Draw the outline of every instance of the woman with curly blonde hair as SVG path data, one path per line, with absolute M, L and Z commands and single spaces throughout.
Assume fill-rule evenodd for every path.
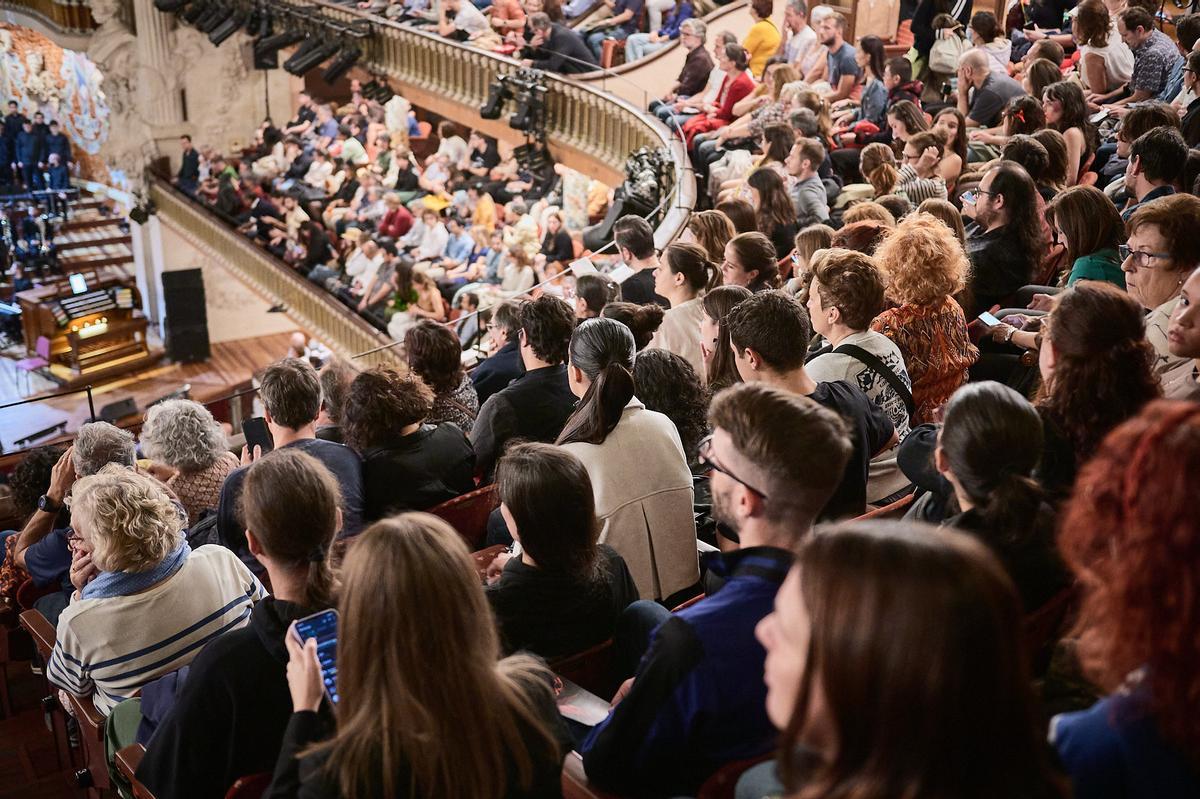
M 99 713 L 107 715 L 122 701 L 136 695 L 146 683 L 189 664 L 207 641 L 247 623 L 252 606 L 266 595 L 260 583 L 232 551 L 222 546 L 202 546 L 192 552 L 183 536 L 184 516 L 161 482 L 112 463 L 91 476 L 78 480 L 72 488 L 72 562 L 69 576 L 77 591 L 58 622 L 56 642 L 45 673 L 53 683 L 77 696 L 92 698 Z
M 912 391 L 916 407 L 913 424 L 931 421 L 935 413 L 968 378 L 968 369 L 979 357 L 979 351 L 969 340 L 964 312 L 952 295 L 962 290 L 969 265 L 965 251 L 953 232 L 939 219 L 924 213 L 914 213 L 902 221 L 875 252 L 875 259 L 888 281 L 887 298 L 897 305 L 877 316 L 870 328 L 891 338 L 900 350 L 912 381 Z
M 1195 403 L 1154 401 L 1112 431 L 1080 474 L 1059 535 L 1059 547 L 1068 566 L 1078 577 L 1082 598 L 1075 628 L 1077 654 L 1086 674 L 1109 694 L 1087 710 L 1054 717 L 1050 736 L 1077 797 L 1110 796 L 1116 786 L 1146 786 L 1129 794 L 1162 797 L 1200 796 L 1200 716 L 1194 711 L 1200 702 L 1200 551 L 1200 517 L 1195 512 L 1195 475 L 1200 472 L 1200 410 Z
M 176 399 L 157 403 L 147 411 L 141 432 L 140 441 L 143 454 L 153 462 L 147 471 L 162 480 L 174 493 L 187 512 L 189 525 L 194 524 L 205 510 L 217 507 L 223 483 L 230 473 L 239 466 L 239 461 L 228 449 L 224 431 L 206 407 L 190 400 Z
M 725 245 L 737 234 L 733 224 L 726 214 L 717 210 L 705 210 L 692 214 L 687 224 L 686 231 L 696 243 L 704 249 L 709 260 L 718 264 L 723 261 Z

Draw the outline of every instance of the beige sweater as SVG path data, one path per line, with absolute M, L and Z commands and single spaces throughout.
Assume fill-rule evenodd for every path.
M 692 481 L 676 428 L 665 415 L 647 410 L 635 396 L 626 406 L 619 424 L 599 446 L 576 441 L 562 446 L 582 460 L 592 481 L 597 515 L 603 524 L 600 541 L 614 548 L 625 560 L 643 598 L 660 600 L 695 583 L 699 577 Z
M 671 308 L 666 312 L 662 322 L 648 346 L 652 348 L 661 348 L 681 356 L 691 364 L 703 383 L 705 376 L 705 371 L 700 344 L 699 326 L 703 316 L 702 298 L 698 297 Z

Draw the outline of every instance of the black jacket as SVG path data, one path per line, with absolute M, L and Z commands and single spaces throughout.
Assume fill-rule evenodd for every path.
M 1189 147 L 1195 147 L 1200 145 L 1200 99 L 1195 99 L 1187 107 L 1186 112 L 1182 120 L 1182 130 L 1184 138 Z M 1187 186 L 1183 187 L 1185 191 L 1190 191 L 1192 187 Z
M 199 179 L 199 152 L 194 148 L 182 154 L 180 169 L 177 174 L 177 179 L 182 180 L 195 181 Z
M 570 264 L 574 256 L 573 244 L 569 233 L 561 227 L 557 234 L 546 233 L 542 241 L 541 252 L 546 258 L 547 262 L 559 261 L 565 266 Z
M 288 659 L 284 638 L 291 622 L 316 611 L 269 597 L 255 605 L 248 625 L 211 640 L 195 658 L 172 708 L 154 734 L 135 776 L 160 799 L 209 799 L 222 796 L 239 777 L 273 770 L 293 707 L 285 673 Z
M 622 557 L 608 545 L 599 545 L 599 568 L 590 580 L 580 580 L 567 575 L 527 565 L 515 557 L 507 563 L 498 582 L 486 588 L 486 595 L 495 613 L 506 653 L 525 649 L 547 659 L 579 653 L 612 637 L 618 617 L 628 605 L 639 598 L 639 592 Z
M 515 379 L 524 374 L 524 368 L 519 349 L 519 343 L 515 337 L 507 342 L 502 348 L 480 363 L 471 373 L 471 379 L 476 391 L 481 407 L 494 394 L 505 388 Z
M 438 425 L 424 424 L 414 433 L 389 439 L 367 449 L 363 453 L 365 520 L 369 522 L 403 511 L 425 510 L 474 489 L 474 453 L 470 443 L 459 427 L 450 421 Z
M 600 69 L 593 54 L 582 37 L 573 30 L 559 23 L 552 23 L 551 31 L 542 46 L 546 58 L 532 61 L 532 68 L 566 74 L 590 72 Z
M 576 405 L 577 399 L 570 389 L 564 364 L 529 371 L 484 403 L 473 427 L 471 439 L 475 454 L 477 471 L 486 477 L 491 475 L 508 442 L 514 439 L 529 441 L 552 442 L 556 439 Z
M 1009 297 L 1032 280 L 1036 255 L 1024 247 L 1013 225 L 1004 225 L 992 231 L 986 231 L 977 225 L 973 225 L 966 242 L 966 249 L 972 266 L 967 283 L 968 302 L 963 306 L 967 319 L 974 319 L 982 311 L 988 310 L 998 304 L 1004 306 Z

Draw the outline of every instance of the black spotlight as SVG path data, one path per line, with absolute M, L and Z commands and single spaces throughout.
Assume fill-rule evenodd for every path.
M 322 79 L 327 83 L 332 84 L 346 74 L 361 57 L 361 50 L 353 45 L 348 45 L 343 48 L 325 70 L 322 75 Z
M 306 36 L 305 32 L 298 30 L 287 30 L 260 38 L 255 44 L 256 53 L 267 55 L 275 53 L 279 50 L 302 41 Z
M 178 12 L 191 1 L 189 0 L 154 0 L 155 7 L 160 11 L 166 13 L 171 13 Z
M 200 0 L 192 3 L 182 15 L 185 22 L 192 25 L 196 24 L 198 20 L 208 12 L 209 8 L 208 4 Z
M 226 40 L 235 33 L 241 29 L 245 20 L 245 14 L 241 12 L 233 14 L 211 31 L 208 36 L 211 43 L 216 46 L 220 46 Z
M 509 125 L 514 129 L 524 132 L 533 132 L 541 111 L 540 105 L 541 101 L 534 90 L 522 91 L 517 98 L 517 110 L 509 119 Z
M 290 73 L 297 76 L 302 76 L 315 67 L 333 56 L 337 52 L 339 45 L 335 42 L 322 42 L 311 37 L 283 64 L 283 68 Z M 313 47 L 307 47 L 312 40 L 318 43 Z
M 506 76 L 500 74 L 489 87 L 489 95 L 484 105 L 480 109 L 480 116 L 484 119 L 492 120 L 499 119 L 504 103 L 513 96 L 508 88 Z
M 198 21 L 196 27 L 203 33 L 210 33 L 229 19 L 234 13 L 232 7 L 221 5 L 215 5 L 212 10 Z

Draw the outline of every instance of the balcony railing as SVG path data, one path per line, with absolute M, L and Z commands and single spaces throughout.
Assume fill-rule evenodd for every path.
M 90 6 L 83 0 L 0 0 L 0 9 L 12 11 L 19 15 L 31 16 L 52 28 L 63 33 L 76 34 L 89 33 L 98 27 L 92 17 Z
M 378 347 L 391 340 L 326 292 L 294 272 L 231 228 L 214 214 L 187 197 L 161 178 L 155 176 L 151 185 L 151 197 L 160 212 L 179 228 L 190 242 L 219 261 L 261 294 L 286 307 L 289 316 L 338 354 L 347 358 Z M 389 348 L 367 355 L 356 361 L 364 367 L 379 364 L 394 365 L 401 363 L 397 348 Z

